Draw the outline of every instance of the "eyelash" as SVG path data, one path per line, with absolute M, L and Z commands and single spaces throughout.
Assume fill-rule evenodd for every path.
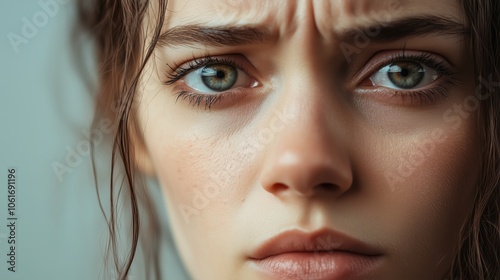
M 413 54 L 409 54 L 404 51 L 402 53 L 392 54 L 389 58 L 389 60 L 384 61 L 383 66 L 403 61 L 423 64 L 437 71 L 439 75 L 445 79 L 441 84 L 432 88 L 412 91 L 410 90 L 403 91 L 399 90 L 395 90 L 393 96 L 398 96 L 402 98 L 404 102 L 408 97 L 411 105 L 416 103 L 422 105 L 436 102 L 440 98 L 446 98 L 448 95 L 448 86 L 458 84 L 458 80 L 455 78 L 456 72 L 443 61 L 438 61 L 434 55 L 427 53 Z M 372 76 L 376 72 L 370 72 Z M 380 67 L 375 70 L 378 71 Z
M 167 81 L 163 84 L 168 85 L 172 85 L 193 71 L 206 66 L 214 64 L 222 64 L 229 65 L 242 70 L 243 72 L 247 72 L 244 68 L 233 60 L 227 58 L 223 58 L 206 56 L 206 57 L 194 59 L 188 62 L 186 67 L 176 65 L 173 67 L 167 64 L 167 66 L 171 69 L 172 73 L 167 73 Z M 212 106 L 232 93 L 231 91 L 210 95 L 212 94 L 200 94 L 183 90 L 174 94 L 177 95 L 176 102 L 180 99 L 187 99 L 190 105 L 199 106 L 203 103 L 205 104 L 205 109 L 211 109 Z
M 414 54 L 408 54 L 404 51 L 401 53 L 390 55 L 389 59 L 384 61 L 383 66 L 398 62 L 405 61 L 423 64 L 436 70 L 446 80 L 439 85 L 428 89 L 411 91 L 409 90 L 403 91 L 395 90 L 393 96 L 400 96 L 404 102 L 406 98 L 410 98 L 410 105 L 416 102 L 421 105 L 435 102 L 440 98 L 446 98 L 448 95 L 448 86 L 457 84 L 458 82 L 455 78 L 456 72 L 451 69 L 446 63 L 437 60 L 434 55 L 428 53 Z M 176 64 L 174 67 L 167 65 L 171 70 L 171 73 L 167 73 L 167 81 L 163 84 L 168 85 L 172 85 L 193 71 L 206 66 L 214 64 L 226 64 L 240 69 L 245 72 L 245 68 L 240 65 L 233 60 L 227 58 L 223 58 L 206 56 L 206 57 L 194 59 L 187 63 L 187 66 L 180 66 Z M 205 109 L 209 109 L 214 105 L 233 93 L 232 91 L 215 94 L 200 94 L 184 90 L 182 90 L 174 94 L 177 95 L 176 102 L 180 99 L 187 99 L 190 105 L 199 106 L 203 103 L 205 104 Z M 371 75 L 376 72 L 371 71 Z M 381 68 L 377 68 L 377 71 Z

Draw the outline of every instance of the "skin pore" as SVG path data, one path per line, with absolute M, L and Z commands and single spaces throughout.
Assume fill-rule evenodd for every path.
M 135 136 L 142 141 L 136 145 L 139 167 L 145 173 L 156 176 L 162 186 L 175 241 L 182 259 L 193 279 L 266 279 L 249 261 L 251 253 L 265 241 L 287 230 L 310 232 L 331 229 L 377 248 L 381 255 L 376 267 L 355 279 L 444 279 L 449 271 L 460 229 L 471 209 L 478 177 L 480 159 L 476 112 L 467 101 L 474 95 L 474 78 L 459 28 L 465 28 L 458 0 L 429 1 L 318 0 L 270 1 L 216 0 L 169 0 L 162 40 L 145 70 L 136 98 L 138 106 L 134 114 L 141 135 Z M 402 37 L 393 26 L 402 22 L 420 25 Z M 211 91 L 206 84 L 224 88 L 232 78 L 234 83 L 229 89 Z M 355 36 L 365 34 L 365 42 Z M 230 39 L 227 34 L 241 34 Z

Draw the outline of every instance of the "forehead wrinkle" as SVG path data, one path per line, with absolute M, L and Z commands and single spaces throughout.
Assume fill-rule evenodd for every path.
M 362 15 L 373 9 L 375 5 L 376 6 L 387 0 L 335 0 L 327 1 L 315 0 L 315 5 L 321 6 L 321 4 L 326 6 L 324 11 L 331 12 L 334 8 L 337 15 L 342 14 L 353 17 L 354 16 Z
M 169 0 L 166 18 L 164 25 L 164 31 L 176 26 L 183 25 L 193 25 L 200 24 L 208 26 L 219 26 L 223 25 L 230 26 L 262 26 L 274 32 L 285 33 L 291 33 L 297 25 L 296 14 L 297 1 L 283 0 L 275 0 L 271 1 L 265 0 L 216 0 L 212 1 L 200 0 Z
M 341 33 L 344 31 L 361 26 L 370 26 L 376 24 L 384 24 L 404 18 L 411 15 L 417 15 L 425 14 L 441 16 L 461 22 L 462 20 L 459 14 L 459 8 L 455 0 L 446 1 L 424 0 L 417 1 L 411 0 L 333 0 L 329 1 L 317 0 L 313 0 L 315 5 L 314 10 L 316 14 L 316 24 L 321 33 L 328 38 L 332 32 Z
M 315 13 L 321 16 L 317 16 L 317 18 L 323 18 L 324 20 L 333 19 L 346 19 L 351 18 L 364 17 L 369 16 L 371 12 L 386 8 L 392 3 L 401 3 L 401 0 L 332 0 L 328 1 L 320 0 L 313 0 L 315 8 Z
M 402 5 L 405 0 L 332 0 L 330 1 L 314 0 L 317 26 L 322 30 L 331 30 L 333 26 L 335 30 L 342 30 L 354 26 L 359 25 L 373 21 L 373 15 L 376 13 L 387 12 L 389 7 L 393 3 L 399 3 Z
M 260 23 L 260 21 L 268 21 L 272 19 L 277 20 L 280 22 L 290 23 L 294 17 L 297 7 L 297 3 L 302 0 L 271 0 L 273 1 L 265 0 L 213 0 L 213 6 L 218 13 L 222 12 L 228 17 L 233 17 L 233 21 L 235 19 L 248 18 L 257 22 L 255 23 Z
M 164 30 L 180 25 L 233 26 L 243 26 L 264 27 L 270 32 L 283 39 L 293 34 L 300 28 L 308 28 L 304 18 L 304 13 L 311 14 L 319 33 L 326 41 L 335 40 L 337 34 L 363 26 L 372 26 L 386 23 L 417 14 L 422 14 L 446 16 L 451 19 L 460 17 L 458 0 L 445 0 L 438 2 L 434 0 L 299 0 L 216 0 L 212 1 L 200 0 L 170 0 Z M 397 11 L 393 11 L 396 3 Z

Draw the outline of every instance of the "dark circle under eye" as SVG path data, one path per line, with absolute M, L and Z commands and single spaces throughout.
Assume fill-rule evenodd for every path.
M 396 62 L 390 65 L 389 70 L 387 74 L 391 82 L 398 87 L 404 89 L 410 89 L 415 87 L 419 85 L 422 81 L 425 75 L 425 70 L 421 64 L 413 62 Z
M 205 86 L 212 90 L 220 92 L 228 90 L 235 85 L 238 79 L 238 70 L 234 67 L 230 65 L 220 64 L 214 65 L 208 65 L 202 69 L 201 78 Z

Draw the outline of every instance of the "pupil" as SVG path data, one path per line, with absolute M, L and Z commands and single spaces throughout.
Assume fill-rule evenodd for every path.
M 388 73 L 388 77 L 392 83 L 398 87 L 404 89 L 411 89 L 417 86 L 421 83 L 425 76 L 425 72 L 421 64 L 413 62 L 409 62 L 403 61 L 404 62 L 399 62 L 392 64 L 390 69 Z
M 201 74 L 201 79 L 205 86 L 212 90 L 220 92 L 228 90 L 235 85 L 238 79 L 238 70 L 234 67 L 229 65 L 221 64 L 215 64 L 204 67 Z

